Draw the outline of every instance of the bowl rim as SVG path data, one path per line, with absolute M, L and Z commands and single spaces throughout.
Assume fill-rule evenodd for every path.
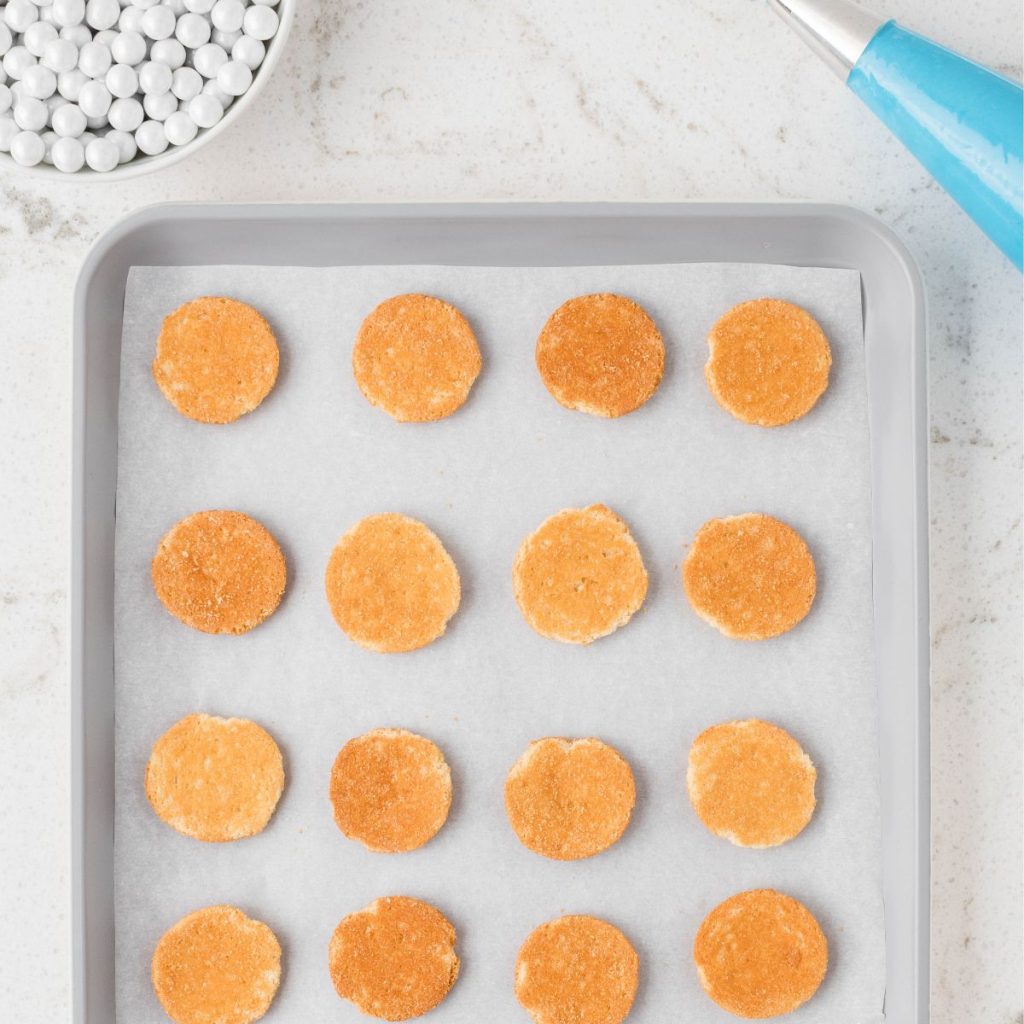
M 73 173 L 62 172 L 52 165 L 42 163 L 29 167 L 18 164 L 6 153 L 0 153 L 0 167 L 11 168 L 28 176 L 71 183 L 80 182 L 92 184 L 125 180 L 141 176 L 182 161 L 218 137 L 242 116 L 265 86 L 280 60 L 286 46 L 294 21 L 298 0 L 278 0 L 279 25 L 275 34 L 267 43 L 265 56 L 254 75 L 253 82 L 249 89 L 233 103 L 220 121 L 210 128 L 201 130 L 193 140 L 183 146 L 170 147 L 162 153 L 138 157 L 109 171 L 99 172 L 85 166 Z

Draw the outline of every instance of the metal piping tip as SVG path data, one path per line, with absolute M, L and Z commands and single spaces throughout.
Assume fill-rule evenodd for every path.
M 844 82 L 879 29 L 887 20 L 860 7 L 851 0 L 768 0 L 770 5 L 832 69 Z

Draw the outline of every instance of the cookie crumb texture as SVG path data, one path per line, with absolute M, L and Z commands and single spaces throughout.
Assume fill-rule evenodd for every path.
M 520 949 L 516 964 L 515 992 L 519 1001 L 537 1024 L 620 1024 L 629 1013 L 637 992 L 639 972 L 639 958 L 631 943 L 617 928 L 599 919 L 587 916 L 566 916 L 542 925 L 532 932 Z
M 277 379 L 280 358 L 276 338 L 267 320 L 250 305 L 225 297 L 200 297 L 184 304 L 165 318 L 157 342 L 157 351 L 152 367 L 153 376 L 162 393 L 180 413 L 193 420 L 211 424 L 226 424 L 255 409 L 271 391 Z
M 377 729 L 349 741 L 337 755 L 331 774 L 330 795 L 336 824 L 345 836 L 358 841 L 372 851 L 390 853 L 411 851 L 425 844 L 441 829 L 447 819 L 452 797 L 451 773 L 441 751 L 431 740 L 401 729 Z
M 281 947 L 270 928 L 231 906 L 212 906 L 194 912 L 179 920 L 159 941 L 152 959 L 152 984 L 163 1009 L 175 1024 L 248 1024 L 263 1017 L 275 997 L 281 978 Z
M 792 527 L 768 515 L 753 513 L 708 521 L 699 530 L 684 561 L 683 582 L 688 601 L 698 615 L 728 637 L 746 640 L 762 640 L 780 635 L 795 627 L 809 612 L 816 593 L 816 574 L 814 562 L 806 543 Z
M 443 1001 L 458 977 L 460 962 L 455 952 L 456 930 L 442 913 L 426 902 L 408 897 L 396 896 L 378 899 L 368 907 L 344 918 L 335 930 L 329 945 L 329 968 L 333 984 L 339 996 L 352 1002 L 361 1012 L 381 1020 L 402 1021 L 423 1015 Z
M 400 514 L 388 513 L 364 518 L 343 536 L 332 552 L 325 574 L 326 595 L 334 620 L 350 639 L 366 649 L 384 653 L 401 653 L 421 648 L 441 636 L 459 606 L 461 595 L 459 574 L 455 564 L 435 534 L 421 522 Z
M 752 719 L 716 725 L 702 732 L 692 744 L 688 757 L 687 785 L 689 797 L 697 815 L 709 831 L 739 846 L 758 848 L 777 846 L 797 836 L 810 821 L 815 808 L 816 769 L 810 758 L 788 732 L 770 723 Z
M 648 578 L 642 557 L 626 523 L 606 506 L 598 504 L 584 509 L 565 509 L 548 518 L 519 548 L 513 567 L 513 585 L 516 602 L 529 625 L 542 636 L 568 643 L 587 644 L 624 626 L 642 605 L 647 594 Z
M 407 294 L 391 298 L 378 305 L 361 325 L 353 351 L 353 372 L 358 386 L 368 401 L 401 422 L 426 422 L 448 417 L 464 404 L 482 367 L 482 357 L 474 334 L 464 315 L 454 306 L 437 298 L 420 294 Z
M 537 366 L 546 388 L 559 403 L 567 408 L 606 418 L 618 417 L 634 411 L 648 401 L 659 385 L 664 371 L 665 349 L 661 335 L 653 321 L 638 303 L 620 295 L 601 293 L 572 298 L 558 308 L 544 325 L 537 342 L 535 356 Z
M 510 771 L 505 785 L 505 801 L 508 818 L 518 838 L 529 849 L 543 856 L 558 860 L 576 860 L 596 855 L 617 842 L 629 824 L 635 802 L 635 783 L 630 765 L 613 747 L 595 738 L 576 739 L 546 738 L 532 743 Z
M 155 743 L 146 769 L 145 788 L 150 804 L 160 819 L 183 835 L 209 842 L 226 842 L 255 835 L 265 829 L 280 799 L 285 779 L 282 754 L 271 735 L 255 723 L 244 719 L 192 714 L 173 725 Z
M 800 307 L 779 299 L 763 298 L 745 302 L 731 309 L 716 322 L 708 336 L 709 358 L 705 367 L 705 377 L 710 391 L 721 406 L 741 421 L 765 427 L 781 426 L 806 415 L 827 389 L 832 359 L 828 341 L 818 322 Z
M 168 611 L 182 622 L 204 633 L 217 634 L 242 634 L 256 627 L 276 610 L 284 592 L 286 581 L 286 565 L 281 549 L 269 531 L 253 518 L 236 511 L 213 510 L 195 513 L 174 525 L 161 541 L 152 564 L 152 580 L 157 595 Z
M 795 899 L 770 888 L 740 893 L 726 900 L 708 914 L 697 933 L 693 955 L 702 986 L 711 999 L 728 1012 L 746 1019 L 762 1019 L 790 1013 L 813 996 L 824 978 L 828 963 L 828 949 L 824 934 L 810 911 Z

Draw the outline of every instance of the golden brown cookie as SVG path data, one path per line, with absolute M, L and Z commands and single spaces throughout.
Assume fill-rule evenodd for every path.
M 521 947 L 516 962 L 515 992 L 519 1001 L 538 1024 L 618 1024 L 626 1018 L 633 1004 L 638 987 L 639 957 L 630 942 L 618 929 L 604 921 L 590 916 L 574 915 L 562 917 L 544 924 L 533 931 Z
M 513 567 L 514 596 L 529 625 L 541 635 L 567 643 L 587 644 L 624 626 L 644 602 L 649 580 L 639 550 L 624 521 L 604 505 L 593 505 L 583 509 L 565 509 L 548 518 L 520 545 Z
M 279 366 L 279 350 L 273 331 L 264 317 L 247 304 L 225 297 L 201 297 L 186 303 L 164 319 L 151 371 L 161 391 L 180 413 L 199 422 L 219 424 L 231 422 L 256 408 L 275 385 Z
M 771 889 L 761 889 L 739 893 L 720 904 L 703 920 L 695 939 L 693 955 L 702 986 L 713 1001 L 729 1012 L 744 1019 L 763 1019 L 791 1012 L 811 998 L 822 982 L 828 965 L 828 950 L 825 936 L 812 914 L 797 900 Z
M 803 308 L 778 299 L 763 298 L 742 303 L 727 312 L 715 323 L 708 336 L 709 356 L 704 373 L 710 390 L 720 405 L 737 418 L 748 423 L 768 427 L 783 425 L 801 417 L 811 410 L 828 386 L 831 356 L 829 343 L 819 324 Z
M 717 724 L 701 733 L 692 744 L 688 757 L 687 788 L 691 802 L 699 818 L 711 832 L 739 846 L 758 848 L 777 846 L 795 837 L 809 822 L 815 807 L 816 770 L 811 760 L 789 733 L 773 724 L 754 719 Z
M 792 527 L 768 515 L 751 513 L 707 521 L 697 533 L 684 562 L 682 575 L 685 592 L 694 611 L 726 636 L 747 640 L 759 640 L 777 636 L 795 627 L 809 612 L 816 593 L 816 573 L 813 559 L 803 539 Z
M 364 909 L 345 917 L 336 928 L 329 945 L 329 969 L 334 986 L 340 997 L 352 1001 L 361 1012 L 382 1020 L 401 1021 L 422 1015 L 443 1001 L 458 977 L 460 962 L 455 952 L 456 931 L 443 914 L 426 902 L 408 897 L 396 896 L 378 899 Z
M 237 511 L 212 510 L 195 513 L 178 522 L 161 540 L 152 562 L 152 580 L 157 596 L 169 612 L 185 624 L 205 633 L 218 634 L 242 634 L 256 627 L 274 612 L 280 603 L 286 585 L 286 564 L 281 549 L 269 531 L 253 518 Z
M 535 357 L 538 369 L 547 389 L 560 404 L 568 408 L 607 418 L 622 416 L 639 408 L 653 395 L 663 376 L 665 353 L 664 342 L 654 322 L 639 304 L 620 295 L 604 293 L 580 296 L 567 301 L 554 312 L 543 327 L 537 342 Z
M 406 652 L 425 646 L 445 633 L 447 623 L 459 607 L 461 593 L 458 569 L 436 535 L 420 521 L 395 513 L 367 516 L 342 536 L 332 553 L 326 569 L 325 586 L 330 610 L 339 627 L 357 644 L 373 651 L 389 653 Z
M 441 750 L 430 740 L 402 729 L 384 729 L 372 731 L 348 741 L 338 754 L 333 766 L 330 784 L 330 796 L 337 826 L 348 838 L 358 840 L 371 851 L 388 853 L 411 851 L 423 845 L 437 833 L 446 821 L 452 798 L 451 774 Z
M 281 977 L 281 947 L 270 928 L 231 906 L 211 906 L 193 912 L 181 919 L 162 936 L 153 954 L 151 969 L 152 984 L 163 1009 L 175 1024 L 248 1024 L 263 1017 L 275 997 Z
M 181 834 L 209 842 L 224 842 L 255 835 L 264 829 L 276 808 L 284 786 L 283 756 L 273 738 L 259 725 L 244 719 L 192 714 L 176 723 L 155 742 L 146 770 L 145 785 L 147 797 L 158 817 Z
M 630 765 L 614 748 L 595 738 L 576 739 L 546 738 L 532 742 L 510 771 L 505 784 L 505 802 L 508 818 L 520 841 L 533 852 L 558 860 L 576 860 L 592 856 L 610 847 L 621 837 L 629 823 L 635 801 L 635 783 Z
M 353 371 L 357 384 L 368 401 L 402 422 L 421 422 L 437 420 L 452 414 L 465 402 L 482 366 L 481 352 L 469 323 L 456 307 L 431 296 L 419 294 L 405 294 L 388 299 L 374 309 L 360 327 L 353 351 Z

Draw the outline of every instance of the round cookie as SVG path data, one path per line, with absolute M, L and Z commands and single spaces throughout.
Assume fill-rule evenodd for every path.
M 146 768 L 145 792 L 157 816 L 181 834 L 207 842 L 227 842 L 261 833 L 269 821 L 282 793 L 285 778 L 282 755 L 273 738 L 259 725 L 244 719 L 192 714 L 173 725 L 155 743 Z
M 568 300 L 554 312 L 543 327 L 536 345 L 536 364 L 546 388 L 559 403 L 567 408 L 607 418 L 619 417 L 640 408 L 654 393 L 663 377 L 665 354 L 664 342 L 654 322 L 639 304 L 620 295 L 602 293 L 581 296 Z
M 583 509 L 565 509 L 548 518 L 520 546 L 513 565 L 513 587 L 517 604 L 530 626 L 541 635 L 567 643 L 587 644 L 624 626 L 644 602 L 649 581 L 642 557 L 626 523 L 603 504 Z
M 620 1024 L 629 1013 L 637 992 L 639 973 L 639 957 L 630 942 L 618 929 L 604 921 L 590 916 L 574 915 L 562 917 L 544 924 L 533 931 L 521 947 L 516 962 L 515 991 L 518 1000 L 537 1024 Z
M 792 527 L 768 515 L 750 513 L 708 521 L 699 530 L 684 561 L 682 573 L 684 588 L 690 604 L 698 615 L 728 637 L 746 640 L 761 640 L 777 636 L 795 627 L 809 612 L 816 593 L 816 574 L 814 562 L 805 542 Z
M 212 510 L 195 513 L 176 523 L 161 540 L 152 562 L 152 580 L 157 596 L 169 612 L 185 624 L 206 634 L 242 634 L 256 627 L 274 612 L 280 603 L 286 585 L 286 564 L 281 549 L 269 531 L 253 518 L 236 511 Z
M 217 424 L 228 423 L 255 409 L 272 389 L 276 381 L 279 365 L 279 350 L 273 331 L 264 317 L 247 304 L 226 297 L 201 297 L 185 303 L 165 318 L 158 339 L 152 370 L 155 381 L 164 395 L 180 413 L 199 422 Z
M 161 937 L 153 955 L 151 969 L 152 984 L 163 1009 L 175 1024 L 248 1024 L 263 1017 L 272 1003 L 279 986 L 281 973 L 281 947 L 270 928 L 231 906 L 212 906 L 192 912 L 180 920 Z
M 424 646 L 444 634 L 447 623 L 459 607 L 461 594 L 458 570 L 437 536 L 423 523 L 395 512 L 363 518 L 338 541 L 328 562 L 325 577 L 327 599 L 335 621 L 351 640 L 370 650 L 387 653 L 408 652 Z
M 368 401 L 401 422 L 423 422 L 437 420 L 452 414 L 465 402 L 482 366 L 481 352 L 469 323 L 456 307 L 431 296 L 419 294 L 405 294 L 388 299 L 376 307 L 364 321 L 359 329 L 352 356 L 353 372 L 358 386 Z
M 443 914 L 428 903 L 409 897 L 397 896 L 378 899 L 364 909 L 343 918 L 334 932 L 329 945 L 329 968 L 333 984 L 339 996 L 352 1002 L 364 1014 L 387 1021 L 402 1021 L 425 1014 L 444 1000 L 458 977 L 460 962 L 455 952 L 456 931 Z
M 695 938 L 693 955 L 702 986 L 711 999 L 728 1012 L 743 1018 L 762 1019 L 791 1012 L 811 998 L 822 982 L 828 965 L 827 940 L 813 915 L 797 900 L 770 888 L 739 893 L 720 904 L 704 919 Z
M 689 753 L 687 775 L 688 795 L 696 813 L 708 830 L 738 846 L 757 848 L 777 846 L 795 837 L 809 822 L 815 807 L 816 770 L 811 760 L 788 732 L 768 722 L 752 719 L 716 725 L 702 732 L 693 743 Z
M 780 426 L 798 419 L 811 410 L 828 386 L 831 356 L 828 340 L 816 320 L 800 307 L 778 299 L 763 298 L 742 303 L 725 313 L 713 326 L 708 336 L 709 358 L 705 367 L 705 376 L 710 391 L 721 406 L 741 421 L 766 427 Z
M 402 729 L 377 729 L 349 741 L 339 752 L 332 768 L 330 794 L 336 824 L 346 837 L 357 840 L 372 851 L 388 853 L 411 851 L 423 845 L 437 833 L 446 821 L 452 798 L 451 774 L 441 750 L 430 740 Z
M 546 738 L 532 742 L 508 774 L 504 794 L 506 810 L 511 825 L 520 841 L 533 852 L 557 860 L 578 860 L 598 854 L 612 845 L 621 837 L 629 823 L 635 801 L 635 783 L 630 765 L 614 748 L 595 738 L 576 739 Z

